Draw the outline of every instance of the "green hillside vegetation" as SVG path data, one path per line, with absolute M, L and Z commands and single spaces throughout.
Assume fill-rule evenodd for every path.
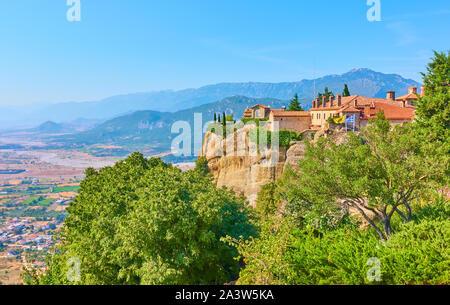
M 279 147 L 284 147 L 282 148 L 288 149 L 292 141 L 300 141 L 302 138 L 302 134 L 291 130 L 286 130 L 282 129 L 278 131 L 276 135 L 272 135 L 274 133 L 268 130 L 263 127 L 259 127 L 252 129 L 249 133 L 249 138 L 252 142 L 257 144 L 259 146 L 261 144 L 268 147 L 272 145 L 272 138 L 278 137 Z M 262 138 L 264 134 L 268 135 L 266 139 Z
M 215 113 L 222 115 L 224 111 L 229 117 L 230 121 L 234 118 L 240 118 L 247 107 L 256 104 L 261 104 L 268 105 L 274 108 L 280 108 L 287 103 L 285 101 L 269 98 L 262 98 L 258 99 L 241 96 L 233 96 L 214 103 L 206 104 L 196 107 L 171 113 L 167 112 L 147 111 L 140 111 L 110 120 L 90 130 L 78 134 L 63 136 L 55 138 L 56 142 L 64 143 L 64 145 L 81 148 L 87 145 L 93 145 L 90 149 L 97 156 L 102 155 L 102 150 L 94 146 L 99 143 L 123 146 L 123 149 L 109 150 L 107 152 L 116 155 L 126 155 L 133 151 L 141 151 L 144 149 L 148 149 L 155 153 L 160 153 L 170 151 L 172 139 L 179 134 L 171 134 L 172 124 L 177 121 L 187 121 L 193 130 L 194 126 L 194 113 L 202 114 L 202 124 L 213 121 Z

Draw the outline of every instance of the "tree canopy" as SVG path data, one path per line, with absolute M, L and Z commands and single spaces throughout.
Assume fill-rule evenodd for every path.
M 425 93 L 423 97 L 419 97 L 418 101 L 416 102 L 417 106 L 416 114 L 418 118 L 418 122 L 424 127 L 429 128 L 433 131 L 434 138 L 443 142 L 447 142 L 446 145 L 448 145 L 450 134 L 449 130 L 450 126 L 450 50 L 446 53 L 442 52 L 443 53 L 434 52 L 434 57 L 427 67 L 427 73 L 422 73 Z
M 222 284 L 236 277 L 239 269 L 238 262 L 234 260 L 236 250 L 220 241 L 220 237 L 229 236 L 247 238 L 254 233 L 254 229 L 244 208 L 244 199 L 235 197 L 231 191 L 216 188 L 209 175 L 205 175 L 204 162 L 199 161 L 197 169 L 185 172 L 175 167 L 165 164 L 159 159 L 146 159 L 138 152 L 113 166 L 99 170 L 89 169 L 85 180 L 82 181 L 79 194 L 68 208 L 69 215 L 66 220 L 59 247 L 59 252 L 49 257 L 49 269 L 45 276 L 32 276 L 28 280 L 43 284 L 71 284 L 66 278 L 68 258 L 77 258 L 81 263 L 81 284 Z
M 291 98 L 290 103 L 287 109 L 289 111 L 303 111 L 303 110 L 299 102 L 298 94 L 296 93 L 292 99 Z
M 351 95 L 349 89 L 348 90 L 348 86 L 349 85 L 345 84 L 342 95 L 343 97 L 347 97 Z
M 430 188 L 445 185 L 446 175 L 449 169 L 449 157 L 439 143 L 427 141 L 428 132 L 416 129 L 414 124 L 399 125 L 392 127 L 381 112 L 377 114 L 377 119 L 373 121 L 363 131 L 360 137 L 349 133 L 346 144 L 338 145 L 328 138 L 323 138 L 315 145 L 309 145 L 304 158 L 299 160 L 299 169 L 301 173 L 291 191 L 295 191 L 295 200 L 304 203 L 315 205 L 330 205 L 334 202 L 340 201 L 357 210 L 371 225 L 377 232 L 382 240 L 386 240 L 393 234 L 390 222 L 394 213 L 400 214 L 406 223 L 411 219 L 410 202 Z M 381 228 L 371 219 L 370 214 L 375 215 L 382 225 Z

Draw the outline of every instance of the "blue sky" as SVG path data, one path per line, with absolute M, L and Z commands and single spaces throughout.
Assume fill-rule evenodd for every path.
M 386 73 L 398 73 L 405 77 L 421 81 L 420 75 L 434 50 L 444 51 L 450 49 L 450 5 L 448 0 L 381 0 L 381 22 L 369 22 L 365 16 L 369 7 L 364 0 L 182 0 L 81 0 L 81 22 L 68 22 L 66 18 L 68 7 L 65 0 L 0 0 L 0 105 L 13 105 L 30 103 L 97 100 L 113 95 L 167 89 L 181 89 L 222 82 L 245 82 L 250 81 L 273 82 L 293 81 L 318 77 L 329 74 L 341 74 L 359 66 Z

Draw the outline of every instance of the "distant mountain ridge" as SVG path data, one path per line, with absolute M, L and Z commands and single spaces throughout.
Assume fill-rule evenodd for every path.
M 164 112 L 173 112 L 198 106 L 228 97 L 237 95 L 255 98 L 272 98 L 284 100 L 291 98 L 294 94 L 298 93 L 304 105 L 308 105 L 314 97 L 314 87 L 318 93 L 327 87 L 335 93 L 341 93 L 346 82 L 348 84 L 351 94 L 357 94 L 370 97 L 385 97 L 387 91 L 394 90 L 400 95 L 406 94 L 409 86 L 421 86 L 416 81 L 404 78 L 396 74 L 386 74 L 363 68 L 352 70 L 341 75 L 329 75 L 313 80 L 304 80 L 296 82 L 266 83 L 258 82 L 236 83 L 222 83 L 204 86 L 196 89 L 186 89 L 177 91 L 169 90 L 146 93 L 139 93 L 109 97 L 100 101 L 90 102 L 72 102 L 30 107 L 26 106 L 20 107 L 0 107 L 0 127 L 28 124 L 40 124 L 46 121 L 62 122 L 71 121 L 80 117 L 88 119 L 99 119 L 104 120 L 141 110 L 150 110 Z
M 171 134 L 171 126 L 177 121 L 187 121 L 193 130 L 194 114 L 201 114 L 202 122 L 202 126 L 205 126 L 208 122 L 213 121 L 214 113 L 221 114 L 225 111 L 227 115 L 233 113 L 236 119 L 240 119 L 247 106 L 258 104 L 264 104 L 274 108 L 280 108 L 284 105 L 287 105 L 288 101 L 269 98 L 252 98 L 241 96 L 234 96 L 223 99 L 219 101 L 175 112 L 161 112 L 149 110 L 143 111 L 139 111 L 109 120 L 87 131 L 70 135 L 62 136 L 54 139 L 55 142 L 78 146 L 102 144 L 103 145 L 117 145 L 127 147 L 130 151 L 148 148 L 154 153 L 158 153 L 170 151 L 172 139 L 179 134 Z

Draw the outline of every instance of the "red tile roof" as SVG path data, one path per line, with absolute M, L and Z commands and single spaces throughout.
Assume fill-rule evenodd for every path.
M 333 107 L 321 107 L 311 108 L 310 111 L 327 111 L 338 110 L 342 108 L 344 106 L 354 105 L 355 100 L 356 101 L 357 107 L 362 106 L 369 106 L 374 103 L 379 102 L 391 103 L 397 105 L 401 106 L 401 101 L 390 101 L 386 99 L 380 98 L 371 98 L 358 95 L 351 95 L 353 96 L 343 97 L 341 99 L 341 107 L 337 107 L 337 102 L 336 98 L 333 102 Z
M 258 107 L 267 109 L 271 109 L 269 108 L 271 107 L 263 105 L 259 104 L 257 104 L 251 107 L 252 109 Z
M 374 103 L 374 107 L 370 107 L 370 109 L 365 109 L 363 117 L 360 118 L 364 120 L 371 118 L 375 118 L 378 111 L 383 111 L 385 115 L 388 120 L 412 120 L 415 116 L 415 109 L 411 107 L 404 107 L 384 102 L 377 102 L 379 103 Z
M 411 100 L 416 100 L 418 99 L 417 94 L 413 93 L 409 93 L 409 94 L 399 97 L 396 98 L 396 101 Z
M 344 112 L 347 113 L 357 113 L 361 112 L 361 110 L 354 107 L 355 106 L 349 105 L 347 106 L 346 106 L 337 112 L 340 113 Z
M 290 111 L 278 109 L 273 109 L 272 108 L 271 113 L 274 117 L 308 117 L 310 116 L 310 112 L 308 111 Z

